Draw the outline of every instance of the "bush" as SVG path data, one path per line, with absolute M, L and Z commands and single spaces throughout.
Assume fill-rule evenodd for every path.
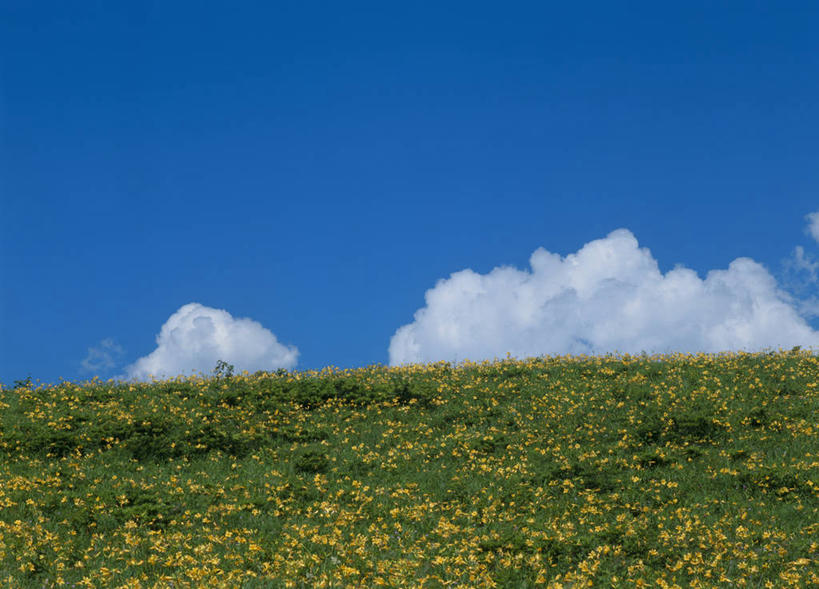
M 309 450 L 297 457 L 294 466 L 296 471 L 303 473 L 316 473 L 325 472 L 329 465 L 329 460 L 327 456 L 321 452 L 316 450 Z

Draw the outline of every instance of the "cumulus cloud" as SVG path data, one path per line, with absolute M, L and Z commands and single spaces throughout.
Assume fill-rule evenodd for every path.
M 86 372 L 98 372 L 112 369 L 124 352 L 123 348 L 111 338 L 107 338 L 100 341 L 98 345 L 93 347 L 89 347 L 87 357 L 81 361 L 82 370 Z
M 508 353 L 517 358 L 562 354 L 638 353 L 709 352 L 819 346 L 819 332 L 812 329 L 794 306 L 794 299 L 778 287 L 776 281 L 763 266 L 749 258 L 737 258 L 724 270 L 713 270 L 702 280 L 694 271 L 680 266 L 662 275 L 648 248 L 640 248 L 634 234 L 621 228 L 564 257 L 539 248 L 530 256 L 530 269 L 499 267 L 484 275 L 466 269 L 441 280 L 425 294 L 426 305 L 415 313 L 413 322 L 399 328 L 390 340 L 389 355 L 391 365 L 421 362 L 504 358 Z
M 819 242 L 819 211 L 808 214 L 806 218 L 808 221 L 808 233 L 812 236 L 815 241 Z
M 292 369 L 297 363 L 298 351 L 296 347 L 281 345 L 273 333 L 257 322 L 246 318 L 235 318 L 225 310 L 215 309 L 196 303 L 189 303 L 178 309 L 163 325 L 156 339 L 157 349 L 126 368 L 128 379 L 147 380 L 152 376 L 159 378 L 196 373 L 209 374 L 220 359 L 232 365 L 238 371 L 274 370 L 280 368 Z

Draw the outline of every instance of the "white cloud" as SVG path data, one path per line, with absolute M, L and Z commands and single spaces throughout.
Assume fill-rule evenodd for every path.
M 98 372 L 111 369 L 117 364 L 117 360 L 124 352 L 123 348 L 111 338 L 107 338 L 100 341 L 97 346 L 88 348 L 88 353 L 85 359 L 82 360 L 81 365 L 84 372 Z
M 800 246 L 796 246 L 793 256 L 793 261 L 789 264 L 798 272 L 805 272 L 807 275 L 807 280 L 810 282 L 816 282 L 819 278 L 819 262 L 814 261 L 809 255 L 805 254 L 804 248 Z
M 819 211 L 808 214 L 806 218 L 808 221 L 808 231 L 815 241 L 819 242 Z
M 219 360 L 232 364 L 236 371 L 274 370 L 278 368 L 292 368 L 297 364 L 298 352 L 297 347 L 288 347 L 279 343 L 274 334 L 257 322 L 250 319 L 232 317 L 227 311 L 207 307 L 197 303 L 189 303 L 177 310 L 163 325 L 156 339 L 157 347 L 153 352 L 126 368 L 127 377 L 138 380 L 147 380 L 152 376 L 159 378 L 195 373 L 210 374 Z
M 819 317 L 819 297 L 813 296 L 797 302 L 800 314 L 807 318 Z
M 539 247 L 530 257 L 531 271 L 499 266 L 484 276 L 467 269 L 443 279 L 425 294 L 426 305 L 415 313 L 413 322 L 398 329 L 391 339 L 389 350 L 390 365 L 443 360 L 479 360 L 505 357 L 507 353 L 518 358 L 571 353 L 709 352 L 819 346 L 819 336 L 798 313 L 792 298 L 778 287 L 775 280 L 763 266 L 748 258 L 736 258 L 726 270 L 713 270 L 703 280 L 692 270 L 680 266 L 663 275 L 648 249 L 640 248 L 632 233 L 622 228 L 581 248 L 578 252 L 562 257 Z

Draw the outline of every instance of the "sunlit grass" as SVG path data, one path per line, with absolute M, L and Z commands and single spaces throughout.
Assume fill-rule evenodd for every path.
M 563 357 L 501 362 L 423 365 L 182 379 L 146 384 L 92 382 L 6 388 L 0 392 L 0 582 L 5 587 L 461 587 L 691 586 L 804 587 L 819 584 L 819 357 L 794 351 L 763 354 Z

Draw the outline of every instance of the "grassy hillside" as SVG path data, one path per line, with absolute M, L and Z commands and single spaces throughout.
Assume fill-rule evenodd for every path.
M 34 387 L 23 383 L 0 390 L 0 582 L 5 587 L 450 587 L 691 586 L 802 587 L 819 584 L 819 358 L 805 352 L 792 353 L 556 358 L 495 363 L 262 374 L 188 379 L 136 385 L 97 381 Z

